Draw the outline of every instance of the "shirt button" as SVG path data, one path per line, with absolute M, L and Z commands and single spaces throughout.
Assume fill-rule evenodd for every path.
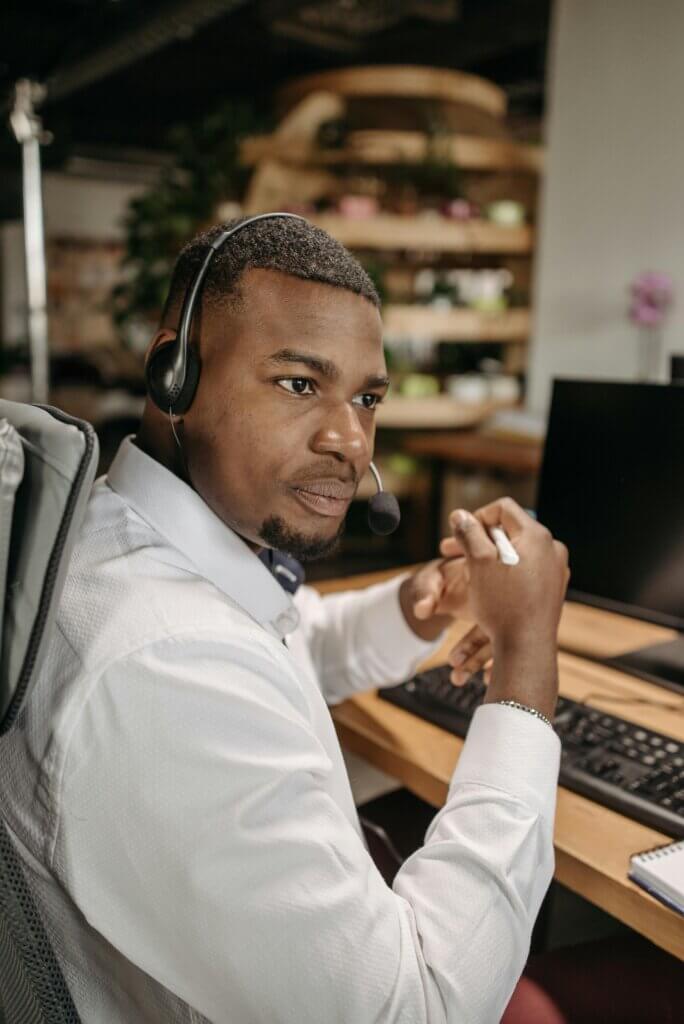
M 274 623 L 279 632 L 283 634 L 289 633 L 295 630 L 299 622 L 299 613 L 293 608 L 278 615 Z

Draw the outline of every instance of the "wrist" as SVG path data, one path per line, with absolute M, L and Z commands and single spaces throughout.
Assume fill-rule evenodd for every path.
M 549 719 L 553 719 L 558 693 L 557 643 L 555 639 L 537 637 L 534 641 L 520 643 L 521 637 L 512 644 L 493 643 L 493 665 L 491 681 L 485 698 L 486 702 L 515 701 L 533 708 Z
M 557 650 L 557 630 L 541 629 L 528 632 L 519 629 L 514 631 L 492 635 L 492 648 L 494 656 L 512 663 L 527 661 L 538 658 L 555 657 Z

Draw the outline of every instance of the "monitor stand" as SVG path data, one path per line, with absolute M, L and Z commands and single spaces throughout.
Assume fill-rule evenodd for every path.
M 605 663 L 678 693 L 684 696 L 684 634 L 679 634 L 675 640 L 663 642 L 638 649 L 628 653 L 607 659 Z

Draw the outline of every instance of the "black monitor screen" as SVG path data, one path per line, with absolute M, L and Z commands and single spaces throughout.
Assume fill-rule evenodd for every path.
M 537 517 L 569 548 L 572 575 L 570 597 L 684 630 L 684 387 L 643 384 L 559 380 L 555 382 L 538 497 Z

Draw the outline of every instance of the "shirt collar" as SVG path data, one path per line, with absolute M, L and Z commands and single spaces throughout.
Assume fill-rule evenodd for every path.
M 299 616 L 289 596 L 258 557 L 236 533 L 225 525 L 193 489 L 133 443 L 132 436 L 123 441 L 107 474 L 106 481 L 122 500 L 194 565 L 200 574 L 233 600 L 255 620 L 280 639 L 298 626 Z

